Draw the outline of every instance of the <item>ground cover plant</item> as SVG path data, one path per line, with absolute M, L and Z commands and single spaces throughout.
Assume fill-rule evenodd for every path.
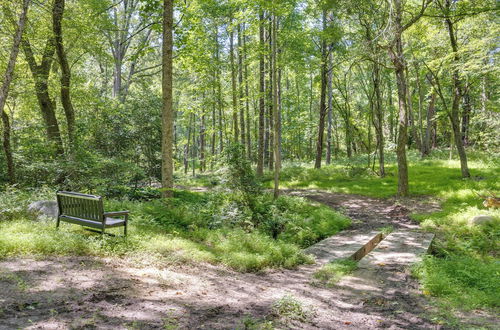
M 349 219 L 324 206 L 313 205 L 301 198 L 284 196 L 274 202 L 271 196 L 265 194 L 258 200 L 258 206 L 267 213 L 261 214 L 262 224 L 256 226 L 252 224 L 250 211 L 231 198 L 231 194 L 226 192 L 200 193 L 177 190 L 172 200 L 132 201 L 128 199 L 108 199 L 105 206 L 109 209 L 131 209 L 131 235 L 126 239 L 98 235 L 87 232 L 78 226 L 63 224 L 59 231 L 55 230 L 54 220 L 49 218 L 38 220 L 26 211 L 29 201 L 54 198 L 54 191 L 48 188 L 43 190 L 22 191 L 12 190 L 2 193 L 0 199 L 3 211 L 0 217 L 0 256 L 5 257 L 20 255 L 79 255 L 118 256 L 141 258 L 147 256 L 157 262 L 201 262 L 220 263 L 240 271 L 258 271 L 263 269 L 280 267 L 291 268 L 311 260 L 301 252 L 301 249 L 337 232 L 349 225 Z
M 412 217 L 421 223 L 423 229 L 437 233 L 431 255 L 415 268 L 413 273 L 420 279 L 423 292 L 427 295 L 436 297 L 443 306 L 453 306 L 468 310 L 476 308 L 500 308 L 500 290 L 498 276 L 500 272 L 500 210 L 484 207 L 482 197 L 500 191 L 498 176 L 500 172 L 500 164 L 497 158 L 480 153 L 471 153 L 469 165 L 473 176 L 471 179 L 462 179 L 460 175 L 460 166 L 458 160 L 450 160 L 447 152 L 435 151 L 431 157 L 421 160 L 417 154 L 410 154 L 410 190 L 413 196 L 431 196 L 439 201 L 442 209 L 431 214 L 413 214 Z M 393 197 L 396 185 L 396 168 L 390 162 L 387 166 L 388 175 L 384 178 L 379 177 L 366 168 L 362 171 L 353 171 L 352 168 L 363 168 L 367 158 L 359 158 L 351 160 L 342 159 L 329 166 L 318 169 L 302 166 L 291 166 L 283 170 L 283 185 L 292 188 L 314 188 L 337 192 L 357 194 L 381 198 Z M 478 215 L 491 215 L 495 220 L 488 224 L 473 226 L 468 221 Z

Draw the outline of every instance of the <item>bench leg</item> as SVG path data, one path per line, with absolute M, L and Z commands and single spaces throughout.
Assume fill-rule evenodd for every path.
M 104 235 L 105 233 L 105 227 L 103 226 L 101 230 L 101 235 Z
M 128 214 L 125 215 L 124 231 L 124 235 L 125 237 L 127 236 L 127 232 L 128 218 Z
M 60 224 L 60 220 L 61 219 L 57 218 L 56 225 L 56 229 L 58 229 Z

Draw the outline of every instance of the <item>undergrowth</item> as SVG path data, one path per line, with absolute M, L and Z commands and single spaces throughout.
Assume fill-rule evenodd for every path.
M 19 255 L 73 255 L 118 256 L 165 263 L 205 262 L 222 264 L 242 272 L 253 272 L 268 268 L 291 268 L 311 261 L 300 249 L 314 243 L 323 238 L 334 234 L 349 225 L 348 219 L 325 206 L 312 205 L 302 198 L 284 196 L 274 201 L 271 195 L 265 194 L 259 197 L 256 205 L 260 210 L 260 223 L 254 224 L 251 212 L 235 200 L 229 192 L 196 193 L 187 191 L 175 191 L 175 197 L 169 200 L 136 201 L 107 199 L 104 206 L 108 210 L 131 210 L 129 236 L 125 239 L 121 237 L 101 236 L 84 230 L 79 226 L 62 223 L 60 230 L 55 230 L 55 220 L 48 218 L 37 219 L 26 211 L 29 201 L 54 198 L 54 191 L 48 188 L 34 191 L 11 189 L 0 194 L 1 211 L 0 216 L 0 258 Z M 120 229 L 112 229 L 117 235 L 121 234 Z
M 341 260 L 336 260 L 325 265 L 313 274 L 314 281 L 313 284 L 321 286 L 332 287 L 345 276 L 350 274 L 355 271 L 358 267 L 357 262 L 351 259 L 339 259 Z

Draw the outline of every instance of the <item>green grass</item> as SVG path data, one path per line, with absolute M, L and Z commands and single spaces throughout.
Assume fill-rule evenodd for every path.
M 314 281 L 313 284 L 318 285 L 329 287 L 333 287 L 341 278 L 354 272 L 357 268 L 357 262 L 351 259 L 341 259 L 329 263 L 325 265 L 313 274 Z
M 269 194 L 261 196 L 259 202 L 261 222 L 256 228 L 247 209 L 233 200 L 230 194 L 222 192 L 206 193 L 196 193 L 185 191 L 176 191 L 175 198 L 168 201 L 156 200 L 146 202 L 108 199 L 105 206 L 107 210 L 131 210 L 131 218 L 128 238 L 105 236 L 89 232 L 79 226 L 65 223 L 56 231 L 54 219 L 37 220 L 26 212 L 27 204 L 33 200 L 52 199 L 54 192 L 50 189 L 28 191 L 12 189 L 0 194 L 0 201 L 3 211 L 0 215 L 0 258 L 23 255 L 45 256 L 50 255 L 80 255 L 124 257 L 156 263 L 206 262 L 225 265 L 241 272 L 255 272 L 267 268 L 292 268 L 311 261 L 300 249 L 314 243 L 323 238 L 334 234 L 349 225 L 349 219 L 325 206 L 312 205 L 302 198 L 282 197 L 275 202 Z M 269 228 L 279 232 L 277 239 L 273 238 Z M 118 228 L 109 231 L 122 234 Z
M 437 152 L 433 153 L 432 158 L 421 160 L 415 153 L 409 152 L 409 182 L 411 196 L 430 196 L 441 203 L 441 211 L 428 214 L 412 214 L 413 218 L 419 221 L 424 229 L 436 233 L 437 237 L 433 246 L 433 254 L 417 267 L 414 273 L 421 281 L 423 292 L 434 297 L 439 304 L 465 310 L 481 308 L 498 310 L 499 305 L 500 289 L 496 283 L 500 283 L 500 210 L 486 209 L 482 204 L 483 200 L 477 195 L 499 194 L 500 184 L 498 177 L 500 170 L 500 160 L 488 155 L 474 152 L 469 152 L 469 165 L 473 179 L 461 179 L 459 160 L 448 160 L 448 152 Z M 394 197 L 397 190 L 397 165 L 388 157 L 387 171 L 388 175 L 384 178 L 379 178 L 370 170 L 363 169 L 366 163 L 364 159 L 340 160 L 320 169 L 313 169 L 310 165 L 290 166 L 284 168 L 282 174 L 282 185 L 291 188 L 316 188 L 334 192 L 349 193 L 381 198 Z M 489 225 L 471 226 L 467 221 L 477 215 L 490 215 L 496 220 Z M 269 173 L 265 181 L 270 184 Z

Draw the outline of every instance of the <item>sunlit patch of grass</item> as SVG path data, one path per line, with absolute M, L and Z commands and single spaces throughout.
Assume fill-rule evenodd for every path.
M 499 261 L 479 259 L 466 256 L 451 255 L 444 258 L 438 258 L 433 256 L 429 256 L 420 264 L 414 267 L 413 272 L 421 281 L 424 294 L 446 299 L 445 301 L 450 305 L 468 310 L 487 306 L 493 308 L 500 308 L 500 265 Z
M 341 260 L 336 260 L 325 265 L 313 274 L 313 278 L 314 280 L 313 285 L 319 285 L 329 287 L 333 287 L 338 282 L 345 276 L 350 274 L 356 270 L 358 266 L 356 261 L 349 259 L 339 259 Z
M 27 203 L 33 200 L 21 191 L 12 191 L 0 195 L 6 205 L 20 203 L 18 210 L 0 219 L 0 257 L 24 255 L 85 255 L 122 257 L 157 263 L 195 263 L 204 262 L 225 265 L 241 272 L 255 272 L 268 268 L 292 268 L 311 261 L 300 249 L 349 226 L 350 220 L 324 205 L 312 204 L 303 198 L 283 196 L 276 200 L 267 195 L 259 196 L 259 207 L 262 211 L 258 227 L 245 225 L 252 219 L 225 193 L 195 193 L 176 190 L 174 198 L 168 201 L 156 200 L 146 202 L 106 199 L 104 207 L 108 210 L 130 209 L 129 237 L 121 238 L 121 228 L 107 230 L 116 237 L 88 232 L 80 226 L 62 222 L 59 231 L 55 227 L 55 220 L 48 218 L 37 219 L 26 212 Z M 273 232 L 277 233 L 275 238 L 271 237 Z
M 277 318 L 282 322 L 286 324 L 292 321 L 306 322 L 312 317 L 313 313 L 311 310 L 303 306 L 303 304 L 292 295 L 286 295 L 281 298 L 275 301 L 272 306 L 271 311 L 272 315 Z

